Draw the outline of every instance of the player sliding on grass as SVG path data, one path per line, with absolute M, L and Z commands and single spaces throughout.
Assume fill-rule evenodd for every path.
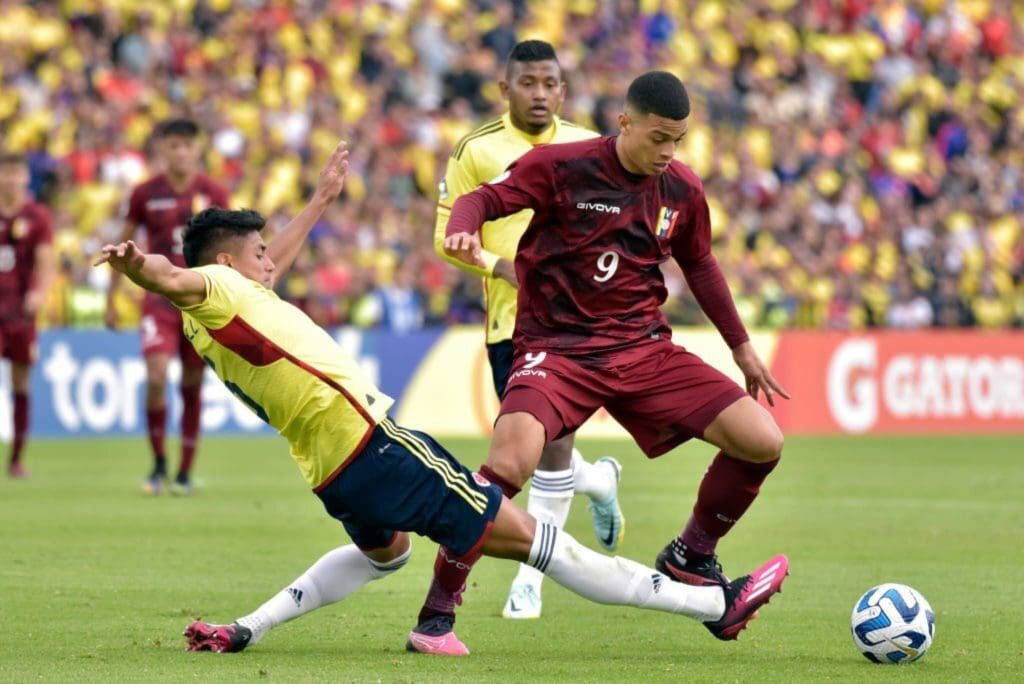
M 176 267 L 163 256 L 142 253 L 131 241 L 105 246 L 96 264 L 107 263 L 142 287 L 165 297 L 183 312 L 184 331 L 194 348 L 229 389 L 290 442 L 292 456 L 329 515 L 341 521 L 354 543 L 328 552 L 295 581 L 256 610 L 227 626 L 194 621 L 185 631 L 190 650 L 239 651 L 263 637 L 273 627 L 322 606 L 337 602 L 363 585 L 401 569 L 411 554 L 409 531 L 428 536 L 461 557 L 479 553 L 526 562 L 573 591 L 596 602 L 628 605 L 687 615 L 701 621 L 719 638 L 732 638 L 781 585 L 788 565 L 784 556 L 776 557 L 750 574 L 723 586 L 697 587 L 673 583 L 657 571 L 625 559 L 607 557 L 583 547 L 564 531 L 535 520 L 479 475 L 469 471 L 428 435 L 396 426 L 386 415 L 393 401 L 372 385 L 334 339 L 294 306 L 279 299 L 272 289 L 278 277 L 292 264 L 309 229 L 340 192 L 347 169 L 345 143 L 340 144 L 322 173 L 312 201 L 268 247 L 260 236 L 265 220 L 256 212 L 209 209 L 192 218 L 184 235 L 184 256 L 189 268 Z
M 687 131 L 690 103 L 682 82 L 668 72 L 649 72 L 630 83 L 618 136 L 539 147 L 525 154 L 498 177 L 454 202 L 444 246 L 450 256 L 480 265 L 480 225 L 530 207 L 536 213 L 519 244 L 515 263 L 519 292 L 514 344 L 516 355 L 482 474 L 512 498 L 535 468 L 544 445 L 572 433 L 602 406 L 629 431 L 650 458 L 656 457 L 696 436 L 721 448 L 703 479 L 693 513 L 684 530 L 659 553 L 655 565 L 659 571 L 684 584 L 730 587 L 715 556 L 716 545 L 753 502 L 763 481 L 779 462 L 784 437 L 768 412 L 755 401 L 760 390 L 773 405 L 776 393 L 788 398 L 753 349 L 712 252 L 708 208 L 699 178 L 673 155 Z M 725 339 L 746 379 L 747 394 L 730 379 L 671 341 L 671 330 L 659 308 L 667 296 L 659 266 L 671 256 L 679 263 L 699 304 Z M 454 609 L 476 555 L 466 556 L 441 548 L 431 588 L 413 634 L 431 653 L 448 654 L 465 650 L 453 633 Z

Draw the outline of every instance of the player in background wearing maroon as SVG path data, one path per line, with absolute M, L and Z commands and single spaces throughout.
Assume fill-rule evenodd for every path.
M 30 175 L 26 159 L 20 155 L 0 154 L 0 356 L 10 360 L 13 397 L 13 436 L 7 472 L 11 478 L 24 478 L 27 474 L 21 459 L 28 433 L 30 372 L 36 356 L 36 317 L 54 276 L 55 269 L 52 248 L 52 222 L 48 210 L 30 199 L 29 188 Z
M 543 445 L 573 431 L 603 405 L 631 434 L 651 459 L 696 436 L 720 448 L 703 479 L 693 512 L 683 531 L 658 554 L 656 568 L 675 580 L 693 584 L 728 584 L 715 553 L 717 543 L 746 511 L 780 458 L 784 438 L 770 414 L 755 399 L 761 390 L 773 406 L 776 394 L 787 397 L 752 347 L 711 248 L 708 208 L 698 176 L 673 157 L 687 130 L 690 107 L 684 84 L 668 72 L 651 72 L 638 77 L 629 87 L 618 136 L 537 148 L 525 154 L 501 176 L 456 200 L 446 231 L 445 248 L 449 255 L 474 264 L 480 260 L 480 224 L 529 207 L 536 212 L 519 245 L 515 263 L 519 288 L 512 371 L 482 474 L 513 497 L 536 467 Z M 672 332 L 660 308 L 667 295 L 659 265 L 671 257 L 678 262 L 697 301 L 724 338 L 745 377 L 747 393 L 728 378 L 671 341 Z M 432 588 L 414 631 L 456 640 L 453 632 L 455 599 L 477 557 L 452 558 L 441 548 Z M 779 588 L 785 566 L 738 590 L 737 604 L 764 602 Z M 708 626 L 721 639 L 735 638 L 741 627 L 724 632 Z
M 210 206 L 228 207 L 228 191 L 200 171 L 200 128 L 188 119 L 172 119 L 162 124 L 155 133 L 156 149 L 163 165 L 163 172 L 137 186 L 131 194 L 120 242 L 133 239 L 138 227 L 145 227 L 150 252 L 165 256 L 176 266 L 185 267 L 182 252 L 182 235 L 189 219 L 196 213 Z M 171 485 L 171 492 L 186 495 L 192 493 L 191 472 L 200 429 L 201 405 L 201 388 L 204 364 L 184 337 L 180 313 L 163 298 L 147 292 L 143 298 L 140 332 L 147 373 L 146 398 L 146 423 L 154 458 L 153 470 L 143 485 L 145 492 L 160 495 L 167 481 L 165 438 L 167 415 L 166 388 L 168 363 L 173 354 L 180 358 L 182 367 L 180 388 L 183 407 L 181 422 L 181 461 L 177 475 Z M 123 276 L 113 271 L 109 287 L 105 323 L 111 330 L 118 327 L 118 316 L 113 297 Z

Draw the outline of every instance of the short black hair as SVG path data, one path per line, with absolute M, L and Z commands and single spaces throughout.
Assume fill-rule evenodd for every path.
M 668 119 L 679 120 L 685 119 L 690 113 L 690 104 L 688 95 L 684 85 L 675 75 L 665 71 L 652 71 L 643 74 L 635 79 L 629 86 L 626 97 L 626 103 L 641 114 L 654 114 Z
M 200 128 L 196 122 L 190 119 L 184 118 L 174 118 L 162 122 L 158 127 L 155 133 L 156 139 L 162 139 L 171 136 L 179 136 L 192 139 L 197 138 L 200 134 Z
M 559 68 L 560 73 L 561 69 L 554 47 L 550 43 L 539 40 L 526 40 L 518 43 L 513 47 L 509 54 L 506 67 L 506 77 L 508 77 L 513 63 L 524 63 L 544 61 L 554 61 Z
M 186 265 L 190 267 L 205 265 L 212 262 L 214 256 L 225 240 L 238 237 L 244 237 L 253 232 L 259 232 L 266 226 L 266 220 L 262 215 L 252 209 L 230 210 L 217 207 L 211 207 L 200 212 L 190 219 L 183 236 L 183 254 Z

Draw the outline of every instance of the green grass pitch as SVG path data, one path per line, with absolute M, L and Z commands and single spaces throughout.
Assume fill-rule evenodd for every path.
M 944 438 L 790 438 L 782 463 L 747 516 L 719 548 L 727 572 L 737 576 L 777 551 L 789 554 L 793 570 L 784 590 L 736 642 L 718 643 L 699 625 L 684 618 L 627 608 L 592 605 L 550 582 L 544 584 L 544 618 L 517 624 L 499 617 L 515 565 L 487 558 L 476 567 L 457 628 L 473 652 L 467 659 L 441 659 L 405 653 L 403 644 L 427 586 L 436 546 L 417 537 L 409 567 L 343 601 L 276 630 L 251 650 L 239 655 L 187 654 L 180 632 L 193 616 L 226 622 L 248 612 L 347 537 L 307 490 L 280 439 L 208 439 L 202 444 L 197 473 L 202 489 L 192 499 L 144 498 L 137 489 L 148 459 L 143 441 L 34 441 L 29 446 L 30 481 L 0 481 L 0 681 L 301 681 L 386 682 L 463 681 L 539 682 L 1008 681 L 1024 678 L 1024 446 L 1022 437 Z M 711 449 L 695 443 L 650 463 L 630 443 L 581 443 L 585 456 L 617 455 L 625 466 L 621 495 L 628 522 L 621 554 L 647 563 L 684 522 Z M 850 639 L 848 619 L 854 602 L 864 590 L 883 581 L 905 582 L 923 592 L 937 612 L 936 641 L 919 663 L 898 667 L 872 665 L 860 655 Z M 579 540 L 596 548 L 584 500 L 577 498 L 567 527 Z M 449 440 L 450 449 L 471 466 L 482 462 L 485 440 Z

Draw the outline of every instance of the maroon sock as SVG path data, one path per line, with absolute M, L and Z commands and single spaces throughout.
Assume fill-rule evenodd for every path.
M 460 557 L 453 557 L 444 546 L 439 548 L 434 567 L 434 576 L 425 601 L 419 615 L 419 624 L 434 615 L 449 615 L 454 617 L 455 606 L 462 604 L 461 596 L 465 589 L 468 576 L 473 566 L 483 554 L 477 550 Z M 507 498 L 512 498 L 521 490 L 484 464 L 479 470 L 480 475 L 499 487 Z
M 456 606 L 462 603 L 462 594 L 466 587 L 466 581 L 473 566 L 483 555 L 478 551 L 473 551 L 461 557 L 451 556 L 447 549 L 441 545 L 438 551 L 434 567 L 434 575 L 427 596 L 417 619 L 420 624 L 433 615 L 449 615 L 454 617 Z
M 679 539 L 688 548 L 699 554 L 713 555 L 719 539 L 725 535 L 742 516 L 758 495 L 761 484 L 777 465 L 779 460 L 763 463 L 746 462 L 719 451 L 701 482 L 693 514 Z
M 433 579 L 425 601 L 419 615 L 419 623 L 434 615 L 454 615 L 455 606 L 461 605 L 461 596 L 465 589 L 468 576 L 473 566 L 483 555 L 478 551 L 473 551 L 461 557 L 452 557 L 446 548 L 440 547 L 435 562 Z M 481 475 L 500 488 L 506 497 L 511 498 L 519 493 L 520 489 L 485 465 L 478 470 Z
M 164 440 L 166 427 L 166 406 L 158 408 L 146 410 L 147 429 L 153 453 L 157 467 L 163 466 L 165 462 Z
M 29 422 L 29 399 L 27 394 L 15 392 L 13 395 L 13 428 L 14 432 L 13 436 L 11 452 L 11 463 L 17 463 L 20 461 L 23 448 L 27 437 Z
M 201 408 L 201 385 L 189 387 L 181 386 L 181 394 L 183 401 L 183 408 L 181 428 L 181 463 L 179 472 L 187 475 L 190 471 L 194 459 L 200 426 Z
M 521 490 L 521 487 L 517 487 L 501 476 L 495 473 L 489 466 L 485 465 L 480 467 L 479 474 L 500 488 L 505 496 L 510 499 L 514 498 Z

